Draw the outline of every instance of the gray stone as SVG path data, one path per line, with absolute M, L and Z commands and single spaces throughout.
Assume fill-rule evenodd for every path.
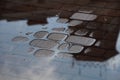
M 74 45 L 68 50 L 72 53 L 78 53 L 82 51 L 84 47 L 79 45 Z
M 69 20 L 65 18 L 61 18 L 57 20 L 57 22 L 62 23 L 67 23 Z
M 64 31 L 66 29 L 64 28 L 53 28 L 52 30 L 60 32 L 58 31 Z
M 40 50 L 35 51 L 34 56 L 39 57 L 52 57 L 50 56 L 54 55 L 54 51 L 50 50 L 38 49 Z
M 83 21 L 76 20 L 72 20 L 70 21 L 68 26 L 75 26 L 79 25 L 83 23 Z
M 94 20 L 98 17 L 96 15 L 92 14 L 79 13 L 75 13 L 69 18 L 74 19 L 83 20 L 90 21 Z
M 56 46 L 57 44 L 58 46 L 58 43 L 54 41 L 50 40 L 37 39 L 35 39 L 31 41 L 30 44 L 32 46 L 41 48 L 50 49 Z
M 12 41 L 15 42 L 24 42 L 30 40 L 26 37 L 22 36 L 17 36 L 13 38 Z
M 69 44 L 68 43 L 65 43 L 61 44 L 58 48 L 58 49 L 64 51 L 62 50 L 67 50 L 69 46 Z
M 73 59 L 72 55 L 73 57 L 73 55 L 66 53 L 58 53 L 56 56 L 56 57 L 61 58 L 66 60 L 67 59 Z
M 66 38 L 68 36 L 66 34 L 60 33 L 51 33 L 50 35 L 49 33 L 48 39 L 57 40 L 62 40 Z
M 42 38 L 48 34 L 48 32 L 46 31 L 40 31 L 36 32 L 33 36 L 36 38 Z
M 68 42 L 70 42 L 83 45 L 86 46 L 90 46 L 94 44 L 96 40 L 92 38 L 85 37 L 77 36 L 70 36 L 65 40 Z
M 66 32 L 70 34 L 74 32 L 74 30 L 69 28 L 69 29 L 66 30 Z
M 84 36 L 85 35 L 88 33 L 88 30 L 84 29 L 81 29 L 77 31 L 76 30 L 75 34 L 78 35 Z

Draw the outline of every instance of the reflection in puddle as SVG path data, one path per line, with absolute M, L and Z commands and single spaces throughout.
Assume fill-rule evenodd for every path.
M 29 79 L 33 80 L 37 79 L 46 80 L 72 80 L 73 78 L 72 76 L 74 75 L 75 80 L 82 79 L 88 80 L 88 77 L 90 80 L 90 78 L 94 80 L 113 80 L 107 77 L 110 76 L 114 76 L 113 72 L 119 77 L 117 73 L 119 73 L 120 72 L 115 72 L 113 71 L 115 70 L 119 68 L 119 61 L 120 61 L 117 56 L 116 59 L 112 59 L 111 58 L 113 64 L 108 64 L 112 62 L 107 61 L 102 63 L 98 62 L 80 61 L 75 60 L 71 54 L 69 54 L 75 52 L 78 54 L 84 49 L 83 45 L 79 44 L 73 44 L 66 41 L 66 38 L 70 36 L 70 35 L 73 31 L 67 26 L 71 24 L 67 23 L 66 24 L 67 20 L 59 20 L 59 16 L 54 16 L 56 17 L 51 17 L 47 18 L 48 24 L 42 25 L 33 25 L 29 28 L 27 24 L 26 25 L 27 21 L 18 21 L 12 22 L 0 21 L 0 38 L 0 43 L 1 43 L 0 47 L 0 51 L 2 52 L 0 57 L 2 56 L 1 60 L 8 64 L 12 64 L 11 63 L 16 65 L 16 62 L 22 61 L 20 65 L 25 66 L 25 70 L 23 67 L 24 70 L 21 70 L 21 67 L 17 66 L 11 66 L 17 68 L 16 70 L 20 70 L 21 72 L 17 71 L 19 72 L 19 76 L 25 78 L 29 76 Z M 80 33 L 87 35 L 88 32 L 86 30 L 82 30 L 75 33 L 75 34 L 80 35 Z M 8 68 L 8 74 L 15 73 L 13 72 L 9 73 L 9 69 L 15 71 L 14 69 L 9 66 L 5 66 L 4 69 Z M 72 25 L 78 25 L 82 23 L 83 22 L 74 22 L 76 23 L 72 23 Z M 93 42 L 96 40 L 92 38 L 87 38 L 88 39 L 89 39 Z M 29 70 L 27 66 L 27 70 L 25 65 L 29 63 Z M 82 37 L 78 37 L 76 38 L 87 39 L 84 37 L 80 36 Z M 10 59 L 6 57 L 7 54 L 11 57 Z M 113 70 L 112 70 L 107 67 L 112 67 L 115 69 Z M 21 59 L 19 56 L 25 57 L 25 59 Z M 31 58 L 30 63 L 26 61 L 28 60 Z M 113 66 L 118 63 L 118 66 Z M 73 42 L 76 37 L 74 36 Z M 16 42 L 16 41 L 21 43 L 13 43 Z M 32 53 L 30 54 L 25 54 L 27 53 Z M 85 42 L 88 43 L 88 42 L 89 41 Z

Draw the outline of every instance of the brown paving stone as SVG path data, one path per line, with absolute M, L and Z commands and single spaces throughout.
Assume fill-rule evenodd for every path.
M 32 46 L 40 48 L 49 49 L 50 49 L 56 46 L 57 44 L 58 46 L 58 43 L 54 41 L 50 40 L 37 39 L 33 39 L 35 40 L 32 40 L 29 44 Z
M 66 34 L 60 33 L 51 33 L 50 35 L 49 33 L 48 39 L 55 40 L 62 40 L 66 38 L 68 36 Z
M 36 32 L 33 36 L 36 38 L 41 38 L 45 37 L 48 33 L 47 31 L 40 31 Z
M 94 44 L 96 40 L 92 38 L 85 37 L 75 36 L 70 36 L 65 40 L 68 42 L 70 42 L 83 45 L 86 46 L 90 46 Z

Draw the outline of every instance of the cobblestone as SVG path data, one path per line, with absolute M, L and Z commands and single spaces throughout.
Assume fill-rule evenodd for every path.
M 32 46 L 41 48 L 50 49 L 56 46 L 57 44 L 58 46 L 58 43 L 54 41 L 50 40 L 37 39 L 35 39 L 31 41 L 30 44 Z
M 58 58 L 65 59 L 65 60 L 69 59 L 73 59 L 73 55 L 66 53 L 59 53 L 55 56 Z
M 86 33 L 90 32 L 86 29 L 81 29 L 77 31 L 76 30 L 75 35 L 79 35 L 84 36 L 88 34 Z
M 33 36 L 36 38 L 41 38 L 45 37 L 48 33 L 47 31 L 40 31 L 36 32 Z
M 64 51 L 68 50 L 68 49 L 70 45 L 71 44 L 65 43 L 61 44 L 58 48 L 60 50 Z
M 66 34 L 58 33 L 51 33 L 50 35 L 49 33 L 48 39 L 55 40 L 63 40 L 68 36 Z
M 82 21 L 75 20 L 71 20 L 69 23 L 69 26 L 76 26 L 82 24 Z
M 17 36 L 13 38 L 12 41 L 15 42 L 22 42 L 20 41 L 25 42 L 29 40 L 27 37 L 21 36 Z
M 70 36 L 65 40 L 68 42 L 70 42 L 83 45 L 86 46 L 90 46 L 94 44 L 96 40 L 92 38 L 85 37 L 75 36 Z
M 72 53 L 80 53 L 83 49 L 85 47 L 78 45 L 74 45 L 68 50 Z
M 54 53 L 54 51 L 50 50 L 40 49 L 34 52 L 34 56 L 39 57 L 51 57 Z
M 90 21 L 94 20 L 98 17 L 96 15 L 92 14 L 79 13 L 76 13 L 74 14 L 69 18 L 74 19 L 83 20 Z
M 57 22 L 62 23 L 67 23 L 69 20 L 66 18 L 61 18 L 57 20 Z
M 51 30 L 58 31 L 64 31 L 66 29 L 64 28 L 54 28 Z

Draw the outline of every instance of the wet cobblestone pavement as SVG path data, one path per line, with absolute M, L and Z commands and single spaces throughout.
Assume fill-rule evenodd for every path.
M 1 0 L 0 5 L 0 80 L 120 80 L 119 73 L 120 75 L 120 56 L 116 50 L 116 43 L 118 34 L 120 27 L 120 0 L 61 0 L 22 0 Z

